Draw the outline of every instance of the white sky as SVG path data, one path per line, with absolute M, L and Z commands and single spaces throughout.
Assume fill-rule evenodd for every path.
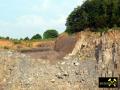
M 44 31 L 45 31 L 48 29 L 55 29 L 59 31 L 59 33 L 65 31 L 65 25 L 66 19 L 70 13 L 74 10 L 74 8 L 83 3 L 83 0 L 0 0 L 0 36 L 8 36 L 14 38 L 23 38 L 27 36 L 30 37 L 37 33 L 41 34 L 42 35 Z

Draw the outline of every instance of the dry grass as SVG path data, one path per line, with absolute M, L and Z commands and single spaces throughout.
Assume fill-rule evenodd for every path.
M 9 48 L 13 46 L 13 43 L 11 41 L 7 40 L 0 40 L 0 47 L 2 48 L 6 47 L 10 47 Z
M 54 40 L 40 40 L 32 41 L 34 40 L 26 41 L 12 40 L 2 40 L 1 38 L 0 43 L 0 48 L 3 49 L 15 49 L 13 50 L 24 49 L 32 48 L 43 47 L 49 47 L 53 48 L 54 46 Z

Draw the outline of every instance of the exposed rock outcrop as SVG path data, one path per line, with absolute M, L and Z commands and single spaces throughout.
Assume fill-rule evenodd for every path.
M 80 32 L 78 35 L 79 38 L 72 53 L 68 55 L 79 57 L 83 60 L 90 60 L 88 59 L 96 60 L 97 67 L 99 70 L 106 69 L 107 69 L 107 70 L 108 71 L 102 70 L 105 71 L 105 73 L 101 72 L 99 73 L 104 74 L 107 76 L 108 74 L 107 72 L 110 70 L 108 70 L 109 68 L 113 72 L 111 76 L 113 75 L 118 76 L 120 73 L 120 68 L 119 70 L 120 66 L 120 31 L 118 30 L 110 30 L 109 32 L 105 33 L 104 33 L 101 35 L 100 33 L 88 32 L 89 31 L 85 32 Z

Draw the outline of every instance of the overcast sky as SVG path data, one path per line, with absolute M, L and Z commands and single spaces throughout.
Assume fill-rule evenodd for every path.
M 59 31 L 59 33 L 63 32 L 64 31 L 66 27 L 65 26 L 66 19 L 71 12 L 72 11 L 73 11 L 75 7 L 82 4 L 84 0 L 0 0 L 0 36 L 8 36 L 14 38 L 23 38 L 27 36 L 31 37 L 33 35 L 37 33 L 41 34 L 42 35 L 44 31 L 45 31 L 48 29 L 55 29 Z

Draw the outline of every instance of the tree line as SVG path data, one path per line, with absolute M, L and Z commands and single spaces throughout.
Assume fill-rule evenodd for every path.
M 40 34 L 33 35 L 32 38 L 27 37 L 19 39 L 22 40 L 35 40 L 48 39 L 54 38 L 58 37 L 59 34 L 57 30 L 51 29 L 50 30 L 46 30 L 43 34 L 43 38 Z M 12 39 L 10 40 L 15 40 L 17 39 L 13 39 L 9 37 L 0 37 L 0 39 L 4 39 L 8 40 Z
M 87 0 L 80 6 L 79 6 L 73 10 L 69 16 L 68 16 L 66 24 L 66 32 L 70 33 L 74 33 L 82 31 L 86 29 L 86 28 L 90 28 L 93 31 L 99 31 L 100 29 L 104 31 L 105 30 L 104 28 L 120 27 L 120 0 Z

